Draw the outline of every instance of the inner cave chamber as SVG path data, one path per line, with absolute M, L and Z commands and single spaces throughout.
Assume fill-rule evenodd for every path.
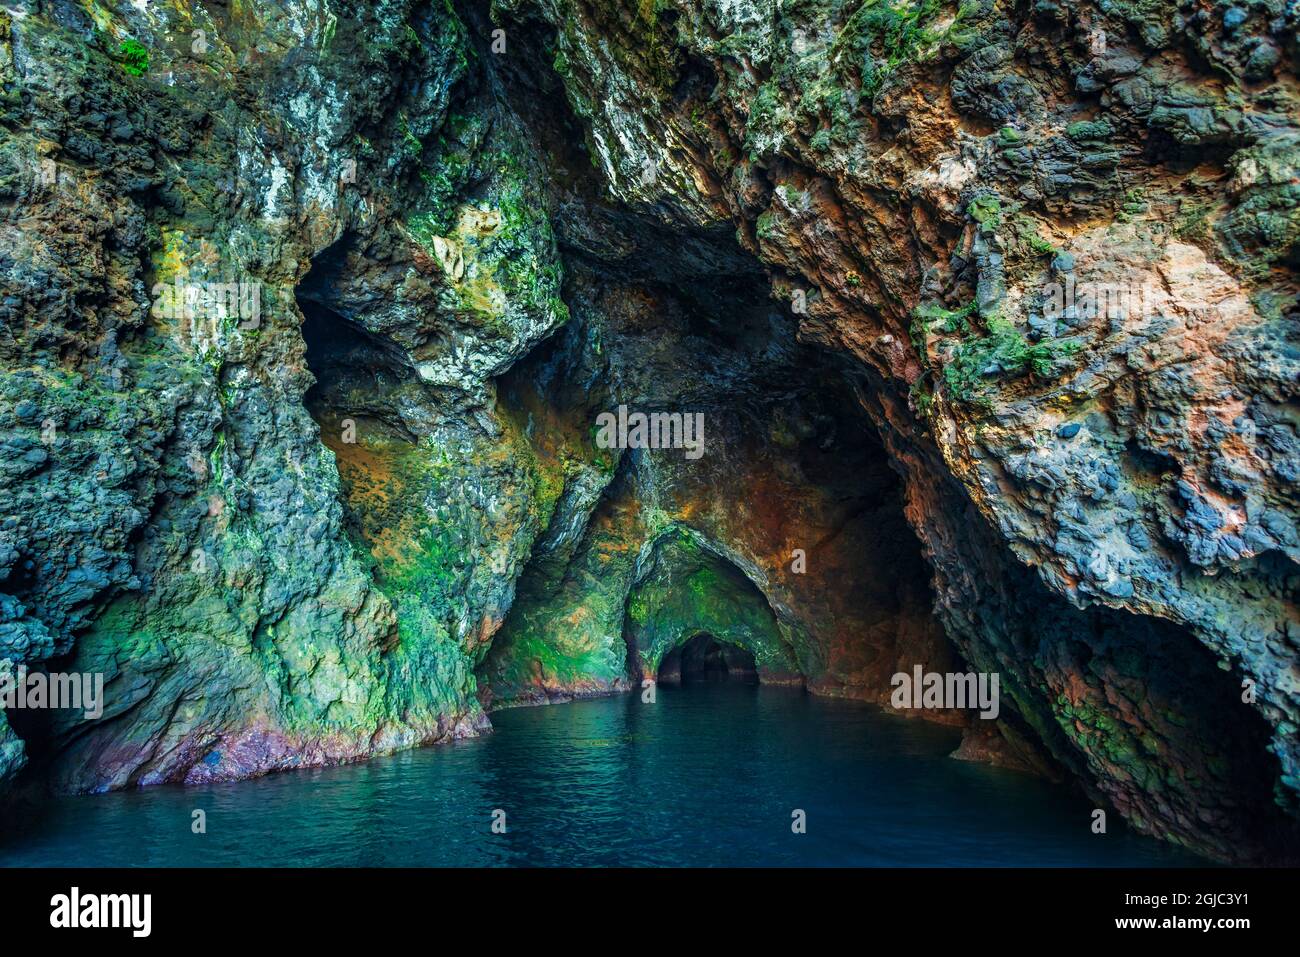
M 983 642 L 983 660 L 966 660 L 936 619 L 931 569 L 903 512 L 903 485 L 863 407 L 863 388 L 820 354 L 794 341 L 788 318 L 751 274 L 703 281 L 705 266 L 678 258 L 669 274 L 611 267 L 575 254 L 569 262 L 565 290 L 574 318 L 506 366 L 480 395 L 425 382 L 417 366 L 433 346 L 396 336 L 327 295 L 324 281 L 302 299 L 308 365 L 317 381 L 306 402 L 338 464 L 345 524 L 400 619 L 393 652 L 426 642 L 420 666 L 448 670 L 486 709 L 637 689 L 642 682 L 758 681 L 888 705 L 893 674 L 912 671 L 1000 671 L 1004 706 L 997 730 L 973 721 L 962 754 L 1085 781 L 1098 777 L 1093 751 L 1104 746 L 1133 764 L 1132 781 L 1150 781 L 1173 765 L 1197 768 L 1201 803 L 1263 809 L 1245 826 L 1237 813 L 1217 813 L 1213 825 L 1250 848 L 1292 842 L 1269 797 L 1276 773 L 1259 720 L 1230 721 L 1233 676 L 1218 670 L 1192 636 L 1108 609 L 1075 610 L 1024 569 L 1002 559 L 968 503 L 944 499 L 971 531 L 951 558 L 985 584 L 947 607 L 960 626 Z M 621 404 L 640 409 L 700 410 L 705 416 L 705 453 L 692 461 L 679 449 L 597 449 L 592 440 L 595 417 Z M 1109 801 L 1145 809 L 1153 799 L 1194 811 L 1183 792 L 1125 784 L 1108 792 Z M 1131 687 L 1160 704 L 1115 708 L 1115 689 Z M 1223 706 L 1210 707 L 1192 685 L 1221 690 Z M 1040 698 L 1056 703 L 1023 714 L 1019 707 Z M 345 419 L 357 427 L 353 443 L 341 439 Z
M 933 617 L 928 568 L 903 513 L 901 484 L 846 373 L 821 352 L 798 342 L 787 308 L 772 300 L 766 279 L 727 237 L 707 235 L 665 247 L 656 228 L 624 213 L 612 226 L 660 251 L 615 265 L 568 249 L 565 293 L 573 318 L 503 369 L 482 394 L 444 387 L 421 374 L 421 360 L 442 348 L 428 329 L 414 336 L 358 309 L 348 294 L 346 241 L 321 256 L 299 292 L 308 367 L 317 381 L 306 402 L 338 464 L 345 522 L 381 587 L 408 613 L 454 615 L 470 602 L 486 602 L 492 624 L 459 642 L 487 707 L 628 689 L 646 678 L 686 679 L 722 670 L 741 678 L 884 702 L 892 673 L 916 660 L 942 670 L 955 656 Z M 596 416 L 621 405 L 640 410 L 699 411 L 705 424 L 703 455 L 693 460 L 680 449 L 599 449 L 592 441 Z M 505 503 L 495 518 L 479 507 L 485 489 Z
M 666 654 L 658 666 L 657 681 L 662 684 L 727 681 L 732 680 L 754 685 L 759 681 L 754 654 L 742 648 L 721 642 L 708 633 L 700 633 Z
M 523 35 L 520 57 L 496 65 L 511 72 L 494 137 L 517 153 L 510 131 L 520 122 L 547 169 L 568 171 L 550 182 L 547 200 L 568 321 L 528 342 L 533 317 L 512 311 L 482 316 L 485 276 L 512 294 L 511 282 L 545 262 L 544 255 L 524 269 L 529 251 L 491 225 L 504 190 L 500 165 L 473 169 L 449 223 L 477 223 L 473 235 L 454 235 L 464 262 L 440 269 L 419 257 L 405 263 L 402 243 L 363 247 L 346 237 L 318 256 L 299 290 L 309 368 L 317 381 L 306 401 L 338 463 L 346 525 L 384 590 L 408 613 L 435 611 L 472 670 L 476 695 L 487 707 L 627 689 L 696 661 L 706 636 L 753 659 L 752 673 L 762 681 L 885 703 L 891 674 L 915 661 L 944 670 L 956 656 L 934 617 L 929 568 L 903 511 L 902 481 L 890 465 L 850 365 L 800 338 L 798 318 L 729 224 L 695 227 L 612 201 L 586 153 L 579 121 L 565 109 L 537 109 L 537 102 L 561 103 L 548 62 Z M 698 459 L 671 448 L 599 449 L 593 442 L 596 416 L 620 408 L 703 415 L 705 448 Z M 433 290 L 404 278 L 401 296 L 420 291 L 421 302 L 382 301 L 373 294 L 376 279 L 413 275 Z M 339 439 L 345 420 L 356 426 L 353 443 Z M 464 376 L 446 374 L 452 360 L 463 362 Z M 377 264 L 376 248 L 394 257 Z

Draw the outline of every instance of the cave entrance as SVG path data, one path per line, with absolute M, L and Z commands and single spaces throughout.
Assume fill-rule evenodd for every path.
M 673 684 L 686 683 L 735 681 L 757 685 L 759 680 L 755 658 L 751 652 L 737 646 L 721 642 L 711 634 L 701 633 L 666 654 L 658 669 L 657 680 Z

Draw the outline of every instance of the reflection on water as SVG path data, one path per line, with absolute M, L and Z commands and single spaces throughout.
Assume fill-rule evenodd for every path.
M 659 688 L 656 704 L 643 704 L 638 694 L 553 706 L 496 712 L 495 734 L 341 768 L 274 775 L 257 781 L 187 789 L 175 787 L 47 801 L 37 809 L 5 812 L 0 827 L 0 865 L 885 865 L 1174 865 L 1204 862 L 1124 830 L 1112 813 L 1110 835 L 1090 833 L 1090 804 L 1077 794 L 1021 774 L 950 760 L 959 738 L 953 730 L 885 714 L 861 704 L 810 697 L 798 691 L 730 683 Z M 208 834 L 191 834 L 191 811 L 206 810 Z M 791 833 L 793 810 L 807 812 L 807 834 Z M 504 809 L 508 833 L 492 834 L 492 814 Z

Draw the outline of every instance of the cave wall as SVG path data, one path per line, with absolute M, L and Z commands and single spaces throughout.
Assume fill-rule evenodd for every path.
M 663 0 L 615 5 L 577 0 L 235 6 L 59 2 L 0 16 L 0 277 L 0 659 L 107 675 L 108 721 L 59 720 L 24 742 L 0 714 L 0 780 L 33 761 L 70 791 L 231 778 L 356 758 L 486 729 L 485 705 L 624 689 L 667 647 L 719 611 L 746 619 L 767 677 L 885 703 L 894 670 L 971 667 L 1002 673 L 1006 719 L 968 735 L 963 754 L 1067 774 L 1143 829 L 1227 860 L 1289 855 L 1300 780 L 1296 494 L 1298 433 L 1296 11 L 1278 2 L 1113 4 Z M 620 404 L 706 412 L 709 445 L 702 460 L 596 449 L 593 416 Z M 160 286 L 258 282 L 259 319 L 158 309 Z M 1052 308 L 1050 289 L 1142 290 L 1121 309 Z
M 935 566 L 941 620 L 967 661 L 989 663 L 1017 620 L 969 613 L 1028 566 L 1046 589 L 1004 597 L 1002 611 L 1041 603 L 1043 629 L 1079 608 L 1120 610 L 1110 625 L 1144 648 L 1148 617 L 1179 623 L 1189 659 L 1206 648 L 1237 693 L 1187 687 L 1184 709 L 1204 709 L 1239 727 L 1268 726 L 1273 801 L 1293 814 L 1296 784 L 1296 244 L 1294 12 L 1280 4 L 977 4 L 908 6 L 807 1 L 788 5 L 692 2 L 616 7 L 578 2 L 498 3 L 523 24 L 541 18 L 554 31 L 554 64 L 615 197 L 701 228 L 725 220 L 770 272 L 775 293 L 797 317 L 800 338 L 858 362 L 869 408 L 906 478 L 909 513 Z M 1201 782 L 1182 781 L 1170 755 L 1152 754 L 1136 775 L 1150 798 L 1133 816 L 1143 826 L 1231 858 L 1259 853 L 1269 841 L 1205 834 L 1204 812 L 1177 808 L 1152 782 L 1163 777 L 1190 809 Z M 1084 692 L 1043 697 L 1039 687 L 1022 709 L 1068 765 L 1084 754 L 1096 778 L 1114 790 L 1128 774 L 1098 756 L 1112 735 L 1072 712 Z M 1142 668 L 1135 662 L 1095 668 L 1088 681 L 1112 709 Z M 1051 303 L 1052 287 L 1069 285 L 1101 295 L 1135 291 L 1123 304 Z M 1259 789 L 1230 774 L 1224 788 L 1258 799 Z M 1052 744 L 1050 726 L 1067 727 L 1069 742 Z
M 5 484 L 3 656 L 106 674 L 106 720 L 86 723 L 65 716 L 34 749 L 56 756 L 51 773 L 59 786 L 80 791 L 168 781 L 243 777 L 278 768 L 329 763 L 464 734 L 486 726 L 473 691 L 472 662 L 461 649 L 479 641 L 492 598 L 416 628 L 399 617 L 405 591 L 377 586 L 368 557 L 346 533 L 338 466 L 302 401 L 311 384 L 295 291 L 316 257 L 342 243 L 369 244 L 398 316 L 387 315 L 397 347 L 414 348 L 434 294 L 444 292 L 432 258 L 392 211 L 428 212 L 422 193 L 443 186 L 419 175 L 425 140 L 446 122 L 451 89 L 470 67 L 466 28 L 442 9 L 387 3 L 341 17 L 324 5 L 220 8 L 53 3 L 23 14 L 0 14 L 4 79 L 5 300 L 4 335 L 6 441 L 27 460 Z M 257 317 L 234 316 L 212 309 L 159 308 L 161 287 L 235 281 L 261 284 Z M 521 328 L 519 343 L 480 357 L 489 368 L 559 317 L 531 299 L 498 321 L 502 330 Z M 432 354 L 420 356 L 437 383 L 456 378 Z M 7 774 L 20 768 L 25 754 L 6 740 Z M 321 294 L 339 312 L 357 315 L 362 307 Z M 433 465 L 413 464 L 417 484 Z

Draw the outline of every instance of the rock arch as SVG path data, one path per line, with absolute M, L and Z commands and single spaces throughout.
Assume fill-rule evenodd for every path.
M 751 654 L 760 680 L 767 683 L 802 684 L 803 679 L 793 651 L 763 593 L 739 568 L 702 544 L 686 529 L 676 529 L 657 540 L 643 576 L 629 596 L 624 631 L 628 647 L 629 668 L 634 678 L 655 678 L 665 657 L 702 634 L 710 635 L 721 644 L 733 646 Z

